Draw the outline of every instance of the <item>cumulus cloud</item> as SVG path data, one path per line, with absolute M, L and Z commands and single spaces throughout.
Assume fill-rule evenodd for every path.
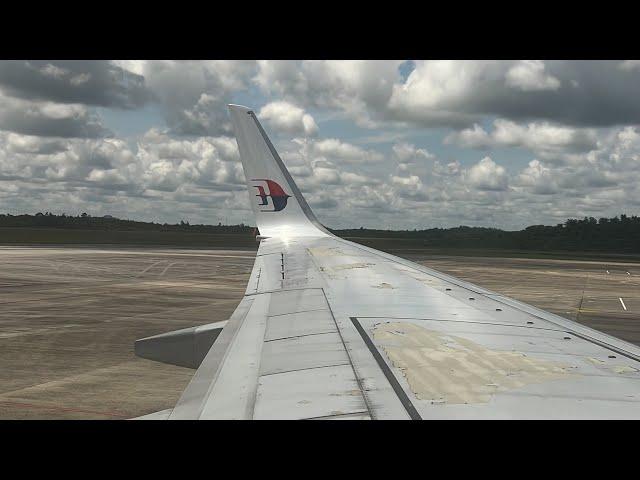
M 11 132 L 6 135 L 3 139 L 5 143 L 7 151 L 16 154 L 33 154 L 31 155 L 51 154 L 61 152 L 67 150 L 67 145 L 65 141 L 61 139 L 16 134 Z
M 335 140 L 296 139 L 281 150 L 283 160 L 303 191 L 312 193 L 317 195 L 326 194 L 326 186 L 337 185 L 348 187 L 356 187 L 360 185 L 377 185 L 381 180 L 366 174 L 367 169 L 365 161 L 370 156 L 376 153 L 362 149 L 353 145 Z M 359 169 L 361 172 L 354 172 L 353 169 Z
M 252 81 L 268 94 L 276 94 L 299 105 L 334 109 L 343 112 L 360 126 L 375 126 L 376 112 L 384 108 L 391 95 L 394 84 L 400 79 L 398 68 L 402 61 L 347 61 L 316 60 L 299 62 L 279 61 L 258 61 L 258 70 Z
M 318 132 L 318 128 L 313 117 L 302 109 L 290 103 L 282 101 L 278 101 L 269 103 L 260 109 L 258 116 L 261 120 L 265 120 L 270 127 L 280 132 L 284 132 L 292 135 L 315 136 Z
M 263 91 L 270 94 L 275 93 L 283 96 L 300 99 L 308 100 L 309 88 L 309 82 L 305 73 L 301 67 L 305 64 L 300 62 L 276 60 L 262 60 L 257 63 L 257 71 L 253 78 L 253 82 L 259 86 Z
M 165 133 L 154 129 L 148 132 L 139 143 L 137 157 L 144 171 L 143 176 L 147 188 L 165 191 L 174 191 L 181 185 L 185 183 L 192 183 L 203 186 L 214 186 L 222 190 L 238 190 L 244 187 L 244 176 L 235 145 L 235 140 L 228 137 L 214 138 L 206 137 L 190 140 L 173 138 Z
M 380 153 L 374 150 L 365 149 L 361 147 L 332 138 L 315 141 L 309 145 L 309 155 L 318 158 L 326 158 L 339 164 L 343 163 L 352 164 L 363 164 L 378 163 L 384 161 L 384 156 Z
M 231 102 L 233 92 L 244 89 L 253 71 L 254 61 L 225 61 L 147 61 L 136 66 L 143 74 L 147 85 L 162 106 L 166 121 L 172 132 L 178 135 L 189 135 L 212 136 L 227 135 L 232 132 L 225 105 Z
M 423 201 L 428 199 L 427 190 L 419 176 L 415 175 L 401 176 L 391 175 L 390 180 L 396 194 L 403 198 L 412 200 Z
M 468 172 L 468 183 L 479 190 L 498 191 L 508 190 L 508 176 L 505 168 L 497 164 L 489 157 L 485 157 L 476 164 L 471 167 Z
M 470 148 L 483 149 L 498 145 L 493 137 L 478 124 L 476 122 L 472 127 L 463 129 L 459 131 L 449 134 L 444 140 L 444 144 L 456 144 L 464 148 Z
M 392 156 L 397 162 L 397 172 L 401 175 L 406 175 L 415 174 L 425 176 L 434 168 L 436 156 L 425 149 L 419 148 L 412 144 L 407 142 L 401 142 L 392 144 Z
M 427 160 L 435 158 L 436 157 L 425 149 L 418 148 L 414 145 L 409 143 L 404 142 L 402 143 L 397 143 L 392 146 L 392 151 L 399 162 L 403 164 L 412 163 L 420 159 Z
M 474 123 L 473 127 L 449 134 L 445 139 L 445 143 L 451 144 L 453 143 L 465 148 L 486 149 L 500 147 L 517 147 L 529 149 L 537 154 L 545 157 L 556 156 L 563 153 L 578 152 L 587 152 L 598 148 L 598 139 L 595 129 L 574 128 L 545 122 L 534 122 L 524 125 L 504 119 L 496 119 L 493 123 L 493 129 L 490 133 L 486 131 L 479 125 Z
M 546 73 L 544 62 L 535 60 L 527 60 L 519 62 L 508 70 L 505 77 L 507 86 L 524 91 L 557 90 L 560 86 L 561 82 L 556 78 Z
M 539 160 L 532 160 L 519 176 L 518 178 L 521 185 L 527 187 L 534 193 L 543 195 L 557 193 L 558 191 L 558 186 L 555 178 L 550 168 L 545 166 Z
M 427 126 L 462 128 L 470 127 L 484 115 L 493 115 L 512 120 L 540 120 L 578 126 L 609 126 L 640 123 L 640 103 L 638 70 L 630 67 L 634 64 L 609 61 L 438 61 L 414 61 L 415 67 L 406 78 L 399 73 L 400 61 L 364 61 L 344 62 L 310 61 L 306 62 L 270 61 L 259 62 L 253 81 L 267 94 L 280 96 L 302 107 L 313 106 L 341 111 L 362 126 L 376 127 L 383 122 L 401 122 Z
M 623 170 L 635 170 L 640 168 L 640 133 L 637 127 L 626 127 L 614 133 L 605 144 L 603 149 L 609 152 L 608 159 L 615 168 Z
M 112 139 L 45 139 L 41 137 L 25 136 L 13 133 L 0 132 L 0 171 L 5 175 L 11 175 L 14 179 L 43 184 L 47 182 L 84 182 L 92 170 L 109 170 L 115 168 L 121 168 L 126 169 L 127 164 L 134 160 L 134 155 L 122 140 Z
M 41 102 L 12 97 L 4 95 L 0 91 L 0 129 L 28 135 L 55 137 L 85 137 L 90 138 L 103 137 L 111 135 L 110 130 L 104 127 L 100 118 L 84 105 L 76 104 L 62 104 L 45 101 Z
M 111 62 L 86 60 L 48 61 L 15 61 L 0 61 L 0 87 L 11 95 L 31 100 L 37 99 L 60 103 L 82 104 L 132 109 L 142 106 L 154 97 L 146 85 L 144 77 L 126 70 Z
M 252 222 L 248 196 L 225 105 L 252 98 L 261 109 L 259 115 L 273 135 L 276 147 L 313 208 L 321 209 L 322 221 L 333 227 L 360 225 L 391 228 L 476 224 L 519 228 L 530 223 L 550 223 L 578 215 L 609 216 L 640 206 L 640 70 L 634 62 L 498 61 L 417 61 L 410 64 L 397 61 L 244 61 L 126 61 L 106 62 L 0 62 L 0 208 L 12 212 L 41 210 L 43 204 L 56 211 L 103 213 L 144 219 Z M 132 114 L 132 125 L 141 120 L 145 127 L 121 139 L 109 129 L 118 118 L 152 103 L 154 107 Z M 485 149 L 482 160 L 471 162 L 459 149 Z M 498 153 L 495 148 L 516 148 Z

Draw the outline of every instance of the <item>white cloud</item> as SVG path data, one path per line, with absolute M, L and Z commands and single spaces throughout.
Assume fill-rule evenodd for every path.
M 338 164 L 344 163 L 351 164 L 363 164 L 378 163 L 384 161 L 384 156 L 380 153 L 373 150 L 368 150 L 355 145 L 333 138 L 317 140 L 309 145 L 309 154 L 314 158 L 326 158 Z
M 9 95 L 32 101 L 46 101 L 65 104 L 79 104 L 95 106 L 124 108 L 129 109 L 141 107 L 152 100 L 153 96 L 149 90 L 142 75 L 124 69 L 117 63 L 98 60 L 63 60 L 53 61 L 31 60 L 0 61 L 0 86 Z
M 498 191 L 508 190 L 508 176 L 505 168 L 497 164 L 489 157 L 485 157 L 476 164 L 471 167 L 468 172 L 468 183 L 479 190 Z
M 428 199 L 427 190 L 423 184 L 419 176 L 416 175 L 402 176 L 391 175 L 390 180 L 396 195 L 405 199 L 409 199 L 415 201 L 423 201 Z
M 527 92 L 531 91 L 552 90 L 557 90 L 561 84 L 560 80 L 546 73 L 544 62 L 537 60 L 524 60 L 519 62 L 508 70 L 505 77 L 507 86 Z
M 110 135 L 110 131 L 103 126 L 101 119 L 84 105 L 78 104 L 64 104 L 47 101 L 27 100 L 9 96 L 0 90 L 0 130 L 5 130 L 27 135 L 65 137 L 98 137 Z
M 455 104 L 470 93 L 485 71 L 490 71 L 491 62 L 419 61 L 404 83 L 396 83 L 393 87 L 393 92 L 387 106 L 390 117 L 398 120 L 416 122 L 428 125 L 438 125 L 461 126 L 468 123 L 472 116 L 464 112 L 456 111 Z
M 619 64 L 619 68 L 622 70 L 629 71 L 636 70 L 636 69 L 640 70 L 640 60 L 625 60 Z
M 97 169 L 93 169 L 87 177 L 87 181 L 98 183 L 105 185 L 117 185 L 119 184 L 124 185 L 127 183 L 127 179 L 116 169 L 101 170 Z
M 282 101 L 277 101 L 266 104 L 259 112 L 258 117 L 262 120 L 266 121 L 269 126 L 280 132 L 284 132 L 293 135 L 314 136 L 318 133 L 318 128 L 313 117 L 302 109 L 290 103 Z
M 402 143 L 397 143 L 392 146 L 392 150 L 399 163 L 406 164 L 415 162 L 419 160 L 430 160 L 436 157 L 425 149 L 415 147 L 415 145 L 404 142 Z
M 227 60 L 207 61 L 154 61 L 145 61 L 142 65 L 136 64 L 137 68 L 142 70 L 147 85 L 159 101 L 163 109 L 166 120 L 173 133 L 183 135 L 217 136 L 231 133 L 231 127 L 228 119 L 226 105 L 231 102 L 233 92 L 246 88 L 255 68 L 255 61 L 231 61 Z
M 556 156 L 563 153 L 580 152 L 587 152 L 598 148 L 598 138 L 595 130 L 569 127 L 545 122 L 534 122 L 524 125 L 503 119 L 496 119 L 493 123 L 493 129 L 490 133 L 486 131 L 479 125 L 474 123 L 473 127 L 449 134 L 445 139 L 445 143 L 449 144 L 453 143 L 465 148 L 474 148 L 478 149 L 502 147 L 518 147 L 528 149 L 544 157 Z
M 419 177 L 415 175 L 411 175 L 406 177 L 391 176 L 391 180 L 393 184 L 400 185 L 406 187 L 421 187 L 422 183 Z
M 285 61 L 279 60 L 261 60 L 257 62 L 257 71 L 252 81 L 257 84 L 264 92 L 271 94 L 275 93 L 281 95 L 291 96 L 295 98 L 306 98 L 309 86 L 305 75 L 301 68 L 300 62 Z
M 467 128 L 450 134 L 444 139 L 444 144 L 456 144 L 465 148 L 475 148 L 479 149 L 484 148 L 489 148 L 498 144 L 493 137 L 478 124 L 476 123 L 471 128 Z
M 612 125 L 636 123 L 640 122 L 640 104 L 637 80 L 617 66 L 620 62 L 606 61 L 452 61 L 414 61 L 415 67 L 405 79 L 398 71 L 401 61 L 308 61 L 304 62 L 274 61 L 259 62 L 253 81 L 267 94 L 276 95 L 304 108 L 311 106 L 342 112 L 361 126 L 374 127 L 395 122 L 408 122 L 423 126 L 469 127 L 488 114 L 516 121 L 527 119 L 574 125 Z
M 22 154 L 49 154 L 67 150 L 67 144 L 61 139 L 37 136 L 26 135 L 22 135 L 11 132 L 9 132 L 4 139 L 8 151 L 13 153 Z
M 121 68 L 126 71 L 142 76 L 145 72 L 145 66 L 147 62 L 146 60 L 114 60 L 113 63 Z
M 346 188 L 362 185 L 375 185 L 380 183 L 380 178 L 376 178 L 363 173 L 369 169 L 366 159 L 375 153 L 334 139 L 323 140 L 295 139 L 281 153 L 285 164 L 305 193 L 313 193 L 318 199 L 322 192 L 326 193 L 326 186 L 342 186 Z M 361 171 L 356 173 L 352 169 L 358 169 Z M 327 202 L 323 200 L 323 205 L 328 206 Z
M 253 80 L 264 92 L 280 96 L 299 105 L 334 109 L 343 112 L 360 126 L 375 126 L 374 118 L 376 110 L 383 109 L 390 98 L 394 84 L 400 79 L 398 68 L 402 61 L 356 60 L 352 61 L 313 60 L 299 62 L 277 61 L 258 61 L 258 70 Z
M 532 160 L 518 177 L 520 184 L 531 189 L 532 192 L 538 194 L 552 194 L 558 192 L 558 186 L 555 178 L 550 168 L 545 166 L 537 160 Z
M 533 223 L 552 223 L 576 215 L 611 216 L 640 206 L 640 92 L 634 63 L 548 61 L 544 62 L 418 61 L 409 75 L 399 75 L 397 61 L 219 62 L 128 61 L 102 64 L 94 62 L 0 62 L 0 210 L 38 211 L 45 205 L 58 211 L 104 213 L 145 219 L 252 222 L 244 179 L 225 104 L 249 97 L 264 108 L 259 113 L 266 126 L 288 138 L 275 145 L 312 206 L 322 208 L 321 219 L 331 226 L 364 225 L 385 228 L 405 228 L 467 224 L 518 227 Z M 151 100 L 155 108 L 131 113 L 133 124 L 153 111 L 156 128 L 124 138 L 111 137 L 95 106 L 137 109 Z M 452 143 L 466 149 L 520 148 L 503 167 L 487 157 L 470 166 Z M 318 137 L 317 119 L 332 138 Z M 459 131 L 430 130 L 444 125 Z
M 42 75 L 58 79 L 68 75 L 69 71 L 63 68 L 58 67 L 50 63 L 48 63 L 38 69 Z
M 557 149 L 575 151 L 588 151 L 597 147 L 597 138 L 594 130 L 588 129 L 579 129 L 550 124 L 546 122 L 536 123 L 530 123 L 525 126 L 506 120 L 495 120 L 494 125 L 495 129 L 492 134 L 495 141 L 498 145 L 511 146 L 521 146 L 536 151 Z
M 136 156 L 144 172 L 143 176 L 147 188 L 170 191 L 174 191 L 181 185 L 185 183 L 195 183 L 201 185 L 216 185 L 225 189 L 240 188 L 244 183 L 244 177 L 233 139 L 226 137 L 217 138 L 203 137 L 194 140 L 180 139 L 175 139 L 163 132 L 153 129 L 146 134 L 138 145 L 138 152 Z

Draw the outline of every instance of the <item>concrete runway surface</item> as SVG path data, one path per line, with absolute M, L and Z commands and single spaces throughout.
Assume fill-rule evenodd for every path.
M 136 358 L 133 352 L 133 342 L 141 337 L 229 318 L 243 294 L 254 260 L 254 250 L 190 250 L 138 248 L 48 248 L 0 247 L 0 419 L 125 419 L 173 407 L 195 371 Z M 640 345 L 640 264 L 576 261 L 411 255 L 411 260 L 596 328 Z

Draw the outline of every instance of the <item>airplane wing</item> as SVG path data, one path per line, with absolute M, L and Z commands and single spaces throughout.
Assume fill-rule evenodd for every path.
M 318 222 L 252 111 L 244 106 L 229 106 L 260 236 L 260 245 L 244 298 L 224 326 L 215 324 L 139 340 L 135 348 L 146 357 L 199 368 L 174 409 L 155 418 L 184 419 L 457 419 L 640 418 L 640 347 L 409 261 L 334 236 Z

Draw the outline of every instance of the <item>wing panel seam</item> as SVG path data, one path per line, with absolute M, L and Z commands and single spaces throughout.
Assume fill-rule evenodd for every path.
M 371 418 L 374 419 L 373 411 L 370 405 L 363 385 L 361 380 L 358 375 L 354 365 L 353 360 L 345 342 L 342 333 L 333 313 L 331 306 L 326 296 L 324 289 L 322 289 L 322 292 L 329 311 L 336 327 L 338 334 L 348 359 L 355 379 L 360 390 L 363 400 Z
M 369 336 L 365 331 L 356 317 L 350 317 L 350 319 L 371 353 L 396 394 L 410 417 L 413 420 L 422 420 L 422 418 L 413 404 L 384 359 Z

